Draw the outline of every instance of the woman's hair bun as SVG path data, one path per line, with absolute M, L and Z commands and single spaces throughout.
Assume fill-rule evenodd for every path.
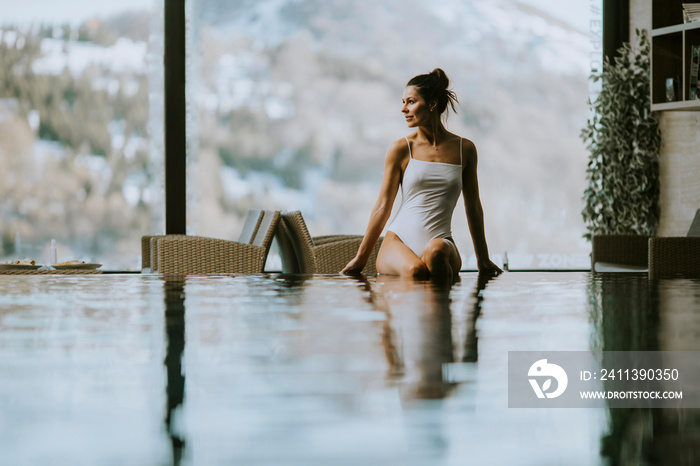
M 448 89 L 450 81 L 445 72 L 440 68 L 436 68 L 429 74 L 434 77 L 436 83 L 436 87 L 444 89 Z

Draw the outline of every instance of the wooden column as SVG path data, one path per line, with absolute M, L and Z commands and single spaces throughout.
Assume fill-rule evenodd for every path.
M 185 86 L 186 41 L 185 26 L 185 0 L 164 0 L 164 81 L 165 101 L 164 105 L 165 159 L 165 234 L 186 234 L 186 109 Z

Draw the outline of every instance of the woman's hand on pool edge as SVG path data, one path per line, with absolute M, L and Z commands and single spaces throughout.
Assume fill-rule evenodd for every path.
M 482 263 L 478 263 L 478 272 L 481 274 L 494 275 L 498 275 L 504 272 L 497 266 L 497 265 L 490 260 L 488 260 Z
M 344 269 L 341 270 L 340 274 L 345 275 L 360 275 L 363 269 L 366 264 L 362 263 L 356 256 L 346 265 Z

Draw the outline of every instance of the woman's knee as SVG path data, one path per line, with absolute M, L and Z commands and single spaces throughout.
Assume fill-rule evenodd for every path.
M 427 245 L 422 259 L 427 266 L 429 273 L 440 273 L 442 269 L 450 270 L 454 273 L 458 273 L 461 267 L 461 259 L 456 248 L 450 241 L 442 239 L 434 239 Z
M 445 262 L 449 261 L 452 247 L 445 241 L 439 238 L 432 240 L 427 244 L 423 254 L 423 260 L 428 264 L 439 262 Z
M 414 262 L 405 263 L 401 270 L 401 275 L 403 276 L 415 278 L 425 278 L 428 274 L 428 268 L 425 263 L 419 261 Z

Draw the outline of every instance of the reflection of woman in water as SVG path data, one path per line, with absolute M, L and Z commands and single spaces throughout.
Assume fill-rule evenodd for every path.
M 458 382 L 465 382 L 445 375 L 445 366 L 455 362 L 472 363 L 478 362 L 478 345 L 476 327 L 483 303 L 483 292 L 493 275 L 478 275 L 475 286 L 468 299 L 463 301 L 464 308 L 455 307 L 461 293 L 469 287 L 463 282 L 459 284 L 436 285 L 428 282 L 405 281 L 399 278 L 385 275 L 377 277 L 374 287 L 367 282 L 370 297 L 370 301 L 375 309 L 386 314 L 384 325 L 383 341 L 390 377 L 398 382 L 402 401 L 417 399 L 434 399 L 447 397 Z M 459 326 L 464 325 L 463 331 L 454 332 L 453 321 Z
M 464 198 L 468 222 L 480 272 L 489 274 L 500 273 L 500 269 L 489 259 L 484 230 L 483 212 L 479 196 L 477 176 L 477 152 L 472 142 L 446 130 L 441 120 L 442 114 L 447 115 L 448 105 L 455 111 L 456 94 L 448 89 L 450 81 L 441 69 L 436 69 L 430 73 L 417 76 L 409 81 L 404 91 L 402 110 L 409 128 L 416 128 L 415 132 L 391 144 L 385 159 L 385 170 L 378 199 L 372 211 L 366 233 L 355 258 L 341 271 L 346 274 L 360 273 L 366 264 L 375 244 L 389 219 L 399 186 L 402 192 L 401 205 L 387 232 L 377 257 L 378 273 L 419 278 L 431 277 L 440 280 L 452 280 L 461 270 L 461 259 L 451 234 L 451 218 L 460 193 Z

